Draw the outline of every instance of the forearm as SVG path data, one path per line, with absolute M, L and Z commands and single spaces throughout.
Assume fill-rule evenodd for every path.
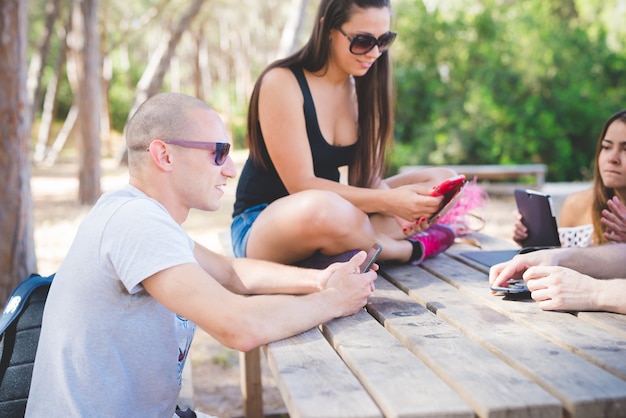
M 626 263 L 623 261 L 626 256 L 626 244 L 609 244 L 583 248 L 566 248 L 555 251 L 555 264 L 561 266 L 570 268 L 579 272 L 599 279 L 603 279 L 619 277 L 626 277 Z
M 297 294 L 306 294 L 316 292 L 320 290 L 321 286 L 318 279 L 319 271 L 291 266 L 254 259 L 240 258 L 232 259 L 232 264 L 234 275 L 229 282 L 228 287 L 236 289 L 239 294 L 272 294 L 279 293 L 296 295 Z
M 264 295 L 245 297 L 229 308 L 240 313 L 226 323 L 216 325 L 214 321 L 198 325 L 210 333 L 224 345 L 244 352 L 262 345 L 298 334 L 337 317 L 345 315 L 351 312 L 344 311 L 340 312 L 337 308 L 341 303 L 329 303 L 330 293 L 336 290 L 325 290 L 325 291 L 313 294 L 301 296 L 281 295 Z
M 301 332 L 333 318 L 353 312 L 364 306 L 370 293 L 369 282 L 358 275 L 351 277 L 359 287 L 356 291 L 341 291 L 336 288 L 331 288 L 304 296 L 284 295 L 272 295 L 244 296 L 230 292 L 215 281 L 196 264 L 187 263 L 161 271 L 146 279 L 142 283 L 147 292 L 165 307 L 196 324 L 223 344 L 242 351 Z
M 292 294 L 305 294 L 318 291 L 321 287 L 318 281 L 318 271 L 300 268 L 259 260 L 227 257 L 211 251 L 197 243 L 193 252 L 201 268 L 222 285 L 234 293 L 243 295 L 281 293 Z
M 621 279 L 597 280 L 595 282 L 595 295 L 594 300 L 596 303 L 594 310 L 613 312 L 622 314 L 626 314 L 626 278 L 619 278 Z

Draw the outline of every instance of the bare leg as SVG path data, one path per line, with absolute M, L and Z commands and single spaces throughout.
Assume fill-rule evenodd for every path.
M 324 254 L 332 255 L 355 249 L 368 250 L 375 241 L 384 247 L 380 260 L 408 261 L 412 250 L 411 244 L 404 240 L 395 239 L 375 231 L 367 215 L 346 200 L 334 193 L 315 190 L 309 190 L 284 197 L 274 202 L 260 214 L 252 227 L 247 247 L 247 256 L 285 263 L 291 263 L 307 258 L 319 250 Z
M 259 216 L 252 227 L 246 251 L 248 257 L 270 260 L 283 263 L 293 263 L 306 258 L 319 251 L 323 254 L 334 255 L 355 249 L 367 250 L 376 241 L 383 247 L 379 260 L 409 261 L 413 248 L 412 244 L 405 240 L 400 226 L 394 218 L 383 214 L 368 215 L 340 196 L 331 192 L 316 190 L 307 190 L 279 199 L 267 207 Z M 421 183 L 434 186 L 443 180 L 456 174 L 453 170 L 442 168 L 427 168 L 397 175 L 385 180 L 390 187 L 414 183 Z

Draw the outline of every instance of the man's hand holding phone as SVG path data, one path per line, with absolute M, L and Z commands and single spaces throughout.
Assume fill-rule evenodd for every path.
M 375 243 L 370 249 L 367 254 L 366 258 L 359 268 L 359 272 L 362 273 L 369 271 L 372 266 L 375 262 L 382 250 L 382 248 L 379 244 Z

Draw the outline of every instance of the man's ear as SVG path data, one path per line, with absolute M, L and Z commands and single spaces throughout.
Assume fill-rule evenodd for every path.
M 172 156 L 169 152 L 165 144 L 161 141 L 155 139 L 148 148 L 148 152 L 152 161 L 161 169 L 167 171 L 171 171 Z

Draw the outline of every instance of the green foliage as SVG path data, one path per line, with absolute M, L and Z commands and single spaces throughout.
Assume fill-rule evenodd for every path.
M 113 72 L 108 93 L 109 103 L 109 108 L 111 128 L 116 131 L 122 132 L 127 121 L 129 113 L 133 103 L 136 91 L 135 87 L 141 76 L 141 71 L 144 69 L 137 66 L 132 66 L 126 71 L 115 71 Z
M 580 179 L 591 167 L 598 134 L 605 120 L 614 112 L 624 107 L 624 89 L 617 81 L 626 64 L 626 54 L 608 47 L 606 32 L 601 25 L 587 26 L 581 24 L 581 18 L 571 17 L 572 9 L 540 0 L 518 2 L 486 1 L 480 5 L 476 2 L 438 2 L 439 8 L 427 11 L 424 3 L 406 0 L 396 5 L 398 42 L 393 49 L 397 92 L 396 113 L 396 150 L 392 157 L 392 165 L 396 167 L 407 164 L 470 164 L 545 163 L 549 165 L 548 178 L 554 181 Z
M 546 163 L 549 167 L 548 179 L 569 181 L 584 178 L 590 172 L 598 133 L 608 116 L 626 106 L 623 76 L 626 72 L 626 11 L 620 4 L 624 0 L 523 0 L 393 0 L 395 18 L 393 24 L 399 35 L 392 49 L 396 86 L 396 146 L 390 158 L 393 172 L 401 165 L 418 164 Z M 238 8 L 226 0 L 206 3 L 176 50 L 178 84 L 167 80 L 164 89 L 175 88 L 190 94 L 200 94 L 193 70 L 200 51 L 204 51 L 203 97 L 222 114 L 237 149 L 244 146 L 247 105 L 253 83 L 262 69 L 275 58 L 290 2 L 242 0 Z M 122 131 L 135 95 L 137 84 L 152 55 L 179 15 L 188 6 L 188 1 L 140 0 L 133 2 L 112 0 L 100 3 L 101 53 L 110 59 L 112 80 L 107 91 L 112 129 Z M 45 0 L 32 0 L 29 4 L 29 53 L 33 53 L 44 33 Z M 48 85 L 56 58 L 63 47 L 57 33 L 69 15 L 69 2 L 64 0 L 51 44 L 43 85 Z M 66 78 L 62 73 L 56 115 L 57 122 L 63 121 L 75 99 Z M 301 32 L 301 36 L 309 36 L 312 12 Z M 316 9 L 318 2 L 310 2 L 309 6 Z

